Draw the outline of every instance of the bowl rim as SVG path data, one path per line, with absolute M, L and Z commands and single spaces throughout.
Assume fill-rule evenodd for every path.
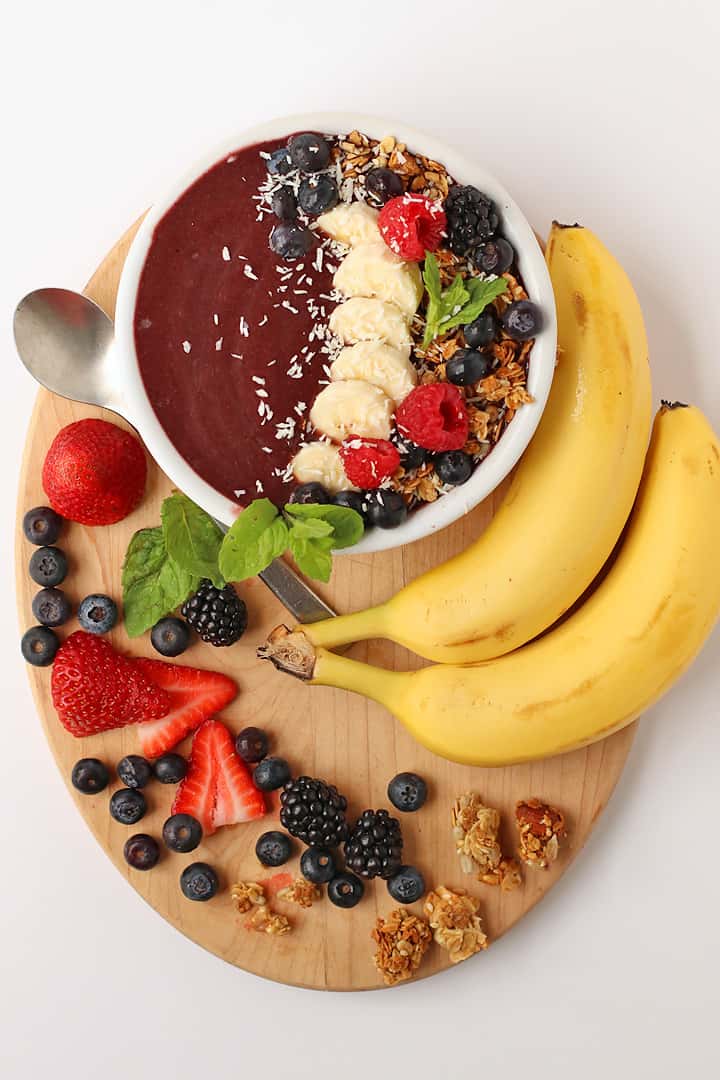
M 176 449 L 156 415 L 142 381 L 135 347 L 134 322 L 136 299 L 141 274 L 157 224 L 187 188 L 218 162 L 243 147 L 303 130 L 342 133 L 357 129 L 377 139 L 389 134 L 418 152 L 442 162 L 457 182 L 474 185 L 487 193 L 501 209 L 503 231 L 515 248 L 519 268 L 528 293 L 543 311 L 543 325 L 530 354 L 527 388 L 535 400 L 519 409 L 488 457 L 476 467 L 469 481 L 410 514 L 402 526 L 386 530 L 375 528 L 367 531 L 359 543 L 335 554 L 363 554 L 396 548 L 436 533 L 466 515 L 496 489 L 519 460 L 537 428 L 549 394 L 555 367 L 557 334 L 554 295 L 544 256 L 532 227 L 504 187 L 481 166 L 438 139 L 405 124 L 377 116 L 340 112 L 314 112 L 288 115 L 261 122 L 227 138 L 192 162 L 153 204 L 139 226 L 122 269 L 115 311 L 115 361 L 113 368 L 119 384 L 115 389 L 120 411 L 139 432 L 151 456 L 176 486 L 224 525 L 232 525 L 240 508 L 205 481 Z

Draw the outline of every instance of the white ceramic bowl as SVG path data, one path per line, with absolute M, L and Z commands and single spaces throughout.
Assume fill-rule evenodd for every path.
M 236 519 L 237 506 L 201 478 L 175 448 L 160 423 L 147 396 L 139 370 L 135 349 L 133 323 L 139 279 L 153 238 L 155 226 L 185 190 L 219 160 L 241 147 L 303 130 L 343 133 L 356 128 L 378 139 L 390 133 L 414 150 L 440 161 L 458 182 L 474 185 L 488 194 L 501 210 L 503 231 L 516 251 L 519 269 L 530 297 L 542 308 L 543 326 L 531 352 L 527 386 L 535 401 L 520 408 L 490 455 L 475 470 L 469 482 L 410 514 L 405 524 L 392 530 L 370 529 L 357 546 L 344 551 L 354 553 L 379 551 L 407 544 L 450 525 L 487 497 L 510 472 L 528 445 L 542 414 L 552 382 L 556 350 L 556 319 L 553 293 L 543 254 L 528 221 L 503 187 L 482 167 L 433 138 L 408 127 L 376 117 L 335 113 L 319 113 L 278 118 L 237 134 L 193 164 L 148 212 L 129 250 L 120 281 L 115 317 L 117 382 L 112 403 L 138 430 L 152 456 L 175 485 L 213 516 L 228 525 Z

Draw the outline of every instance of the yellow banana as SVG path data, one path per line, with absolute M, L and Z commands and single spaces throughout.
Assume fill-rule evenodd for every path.
M 638 498 L 617 556 L 607 574 L 587 601 L 557 628 L 513 653 L 473 666 L 438 665 L 407 673 L 385 671 L 314 647 L 302 631 L 277 633 L 260 652 L 284 670 L 309 677 L 314 683 L 338 687 L 364 694 L 390 709 L 422 744 L 441 756 L 470 765 L 497 766 L 554 755 L 596 741 L 631 722 L 663 694 L 691 663 L 711 630 L 720 609 L 720 451 L 717 438 L 704 416 L 695 408 L 665 405 L 657 416 Z
M 485 532 L 464 552 L 416 579 L 383 605 L 313 624 L 305 629 L 313 644 L 330 648 L 371 637 L 390 638 L 430 660 L 448 663 L 476 662 L 510 652 L 547 628 L 584 592 L 610 554 L 627 519 L 636 494 L 649 435 L 651 412 L 647 343 L 639 304 L 626 274 L 593 233 L 578 226 L 564 227 L 554 224 L 547 245 L 547 259 L 558 308 L 559 361 L 546 410 L 499 511 Z

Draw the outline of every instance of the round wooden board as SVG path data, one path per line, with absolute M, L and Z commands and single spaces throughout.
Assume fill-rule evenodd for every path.
M 420 748 L 383 708 L 343 691 L 305 686 L 255 659 L 255 648 L 276 623 L 289 620 L 285 611 L 258 578 L 240 587 L 250 612 L 250 629 L 240 643 L 228 651 L 195 644 L 180 662 L 226 671 L 237 681 L 241 692 L 224 717 L 234 732 L 252 722 L 272 732 L 274 750 L 288 758 L 293 770 L 327 779 L 349 797 L 350 813 L 387 804 L 387 781 L 399 770 L 415 770 L 430 781 L 430 798 L 421 813 L 402 816 L 407 861 L 419 865 L 428 883 L 466 888 L 482 899 L 482 913 L 491 943 L 509 929 L 549 891 L 581 848 L 607 802 L 620 775 L 634 737 L 633 726 L 589 748 L 538 763 L 493 770 L 459 767 Z M 138 893 L 186 936 L 238 967 L 277 981 L 313 989 L 360 990 L 384 986 L 373 965 L 370 932 L 378 915 L 386 915 L 394 906 L 382 881 L 369 882 L 363 902 L 353 911 L 336 910 L 325 898 L 309 910 L 276 904 L 294 922 L 293 932 L 278 939 L 247 931 L 230 903 L 231 882 L 263 879 L 269 875 L 253 855 L 257 835 L 277 823 L 277 798 L 263 821 L 221 829 L 189 856 L 167 853 L 149 874 L 129 869 L 121 852 L 129 830 L 109 818 L 107 791 L 96 797 L 81 796 L 68 784 L 73 763 L 82 756 L 96 756 L 111 764 L 138 748 L 133 727 L 82 740 L 73 739 L 59 724 L 50 699 L 50 670 L 27 667 L 36 702 L 52 752 L 79 810 L 107 854 Z M 570 833 L 558 861 L 550 871 L 526 871 L 523 887 L 508 894 L 461 874 L 450 833 L 450 807 L 457 794 L 474 789 L 503 813 L 503 840 L 508 854 L 515 848 L 511 813 L 518 798 L 535 795 L 564 808 Z M 321 592 L 340 613 L 384 600 L 417 575 L 466 547 L 492 516 L 492 499 L 439 535 L 402 549 L 373 556 L 338 556 L 330 585 Z M 70 556 L 70 571 L 64 587 L 74 605 L 90 591 L 120 596 L 120 570 L 128 540 L 136 529 L 159 522 L 160 503 L 172 485 L 151 461 L 146 495 L 139 509 L 118 526 L 91 529 L 69 524 L 60 542 Z M 60 427 L 85 416 L 100 415 L 118 423 L 116 415 L 40 392 L 30 424 L 20 482 L 18 522 L 27 508 L 45 502 L 40 471 L 49 444 Z M 136 227 L 131 228 L 110 253 L 86 287 L 87 293 L 112 316 L 120 271 Z M 211 862 L 221 874 L 223 889 L 208 905 L 185 901 L 177 883 L 182 867 L 197 858 Z M 31 601 L 35 588 L 26 571 L 31 548 L 18 529 L 16 560 L 19 610 L 22 629 L 32 624 Z M 418 662 L 406 651 L 383 641 L 357 645 L 351 654 L 386 667 L 409 668 Z M 175 790 L 155 783 L 146 790 L 150 810 L 138 828 L 158 837 Z M 417 977 L 429 976 L 448 967 L 447 952 L 433 944 Z M 148 638 L 129 642 L 121 627 L 112 633 L 113 645 L 134 654 L 153 655 Z M 298 874 L 297 857 L 285 869 Z

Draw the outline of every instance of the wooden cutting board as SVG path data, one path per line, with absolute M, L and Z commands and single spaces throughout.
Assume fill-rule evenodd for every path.
M 241 693 L 223 717 L 234 732 L 251 723 L 272 733 L 273 751 L 288 759 L 295 774 L 305 773 L 331 781 L 348 797 L 351 814 L 388 805 L 387 781 L 398 771 L 414 770 L 429 780 L 430 798 L 420 813 L 402 816 L 406 860 L 421 869 L 429 886 L 465 887 L 482 900 L 481 912 L 491 943 L 513 926 L 553 887 L 584 843 L 613 791 L 633 742 L 633 726 L 590 748 L 538 763 L 491 770 L 454 765 L 427 752 L 381 707 L 342 691 L 305 686 L 255 659 L 255 649 L 273 626 L 289 616 L 258 579 L 239 587 L 250 611 L 250 628 L 239 644 L 226 650 L 196 643 L 179 662 L 225 671 L 237 681 Z M 50 699 L 50 669 L 27 669 L 50 748 L 79 810 L 107 855 L 137 892 L 186 936 L 239 968 L 285 983 L 315 989 L 357 990 L 383 987 L 373 964 L 370 933 L 378 915 L 386 915 L 394 906 L 383 881 L 369 882 L 363 901 L 353 911 L 336 910 L 325 897 L 308 911 L 280 902 L 275 906 L 293 920 L 293 932 L 278 939 L 246 930 L 230 902 L 230 885 L 237 880 L 262 880 L 270 876 L 253 855 L 258 834 L 277 825 L 277 797 L 264 821 L 220 829 L 189 856 L 164 852 L 156 869 L 143 873 L 128 868 L 121 853 L 127 835 L 138 830 L 158 837 L 176 789 L 153 782 L 146 790 L 150 812 L 131 830 L 110 819 L 107 800 L 118 782 L 96 797 L 81 796 L 69 785 L 71 767 L 79 757 L 95 755 L 113 767 L 125 753 L 139 752 L 133 727 L 82 740 L 73 739 L 59 724 Z M 564 809 L 569 823 L 569 837 L 555 866 L 549 871 L 526 871 L 523 887 L 508 894 L 461 874 L 450 833 L 450 808 L 457 794 L 474 789 L 503 813 L 503 840 L 508 854 L 515 848 L 512 812 L 517 799 L 535 795 Z M 493 516 L 491 498 L 463 520 L 435 536 L 402 549 L 374 555 L 337 557 L 331 584 L 320 590 L 337 612 L 383 601 L 426 569 L 464 549 Z M 92 529 L 68 524 L 60 542 L 70 557 L 70 570 L 63 587 L 74 605 L 92 591 L 120 597 L 120 569 L 129 539 L 136 529 L 159 523 L 160 504 L 172 484 L 151 461 L 146 495 L 138 511 L 116 526 Z M 32 546 L 24 540 L 20 524 L 24 510 L 45 502 L 40 472 L 47 448 L 60 427 L 85 416 L 100 415 L 123 425 L 114 414 L 69 402 L 41 390 L 29 426 L 19 490 L 16 564 L 21 629 L 33 624 L 30 604 L 36 588 L 26 571 Z M 121 269 L 136 225 L 117 244 L 89 282 L 85 292 L 112 315 Z M 184 865 L 199 858 L 216 866 L 223 890 L 208 904 L 191 903 L 182 896 L 177 882 Z M 406 651 L 383 641 L 356 645 L 350 655 L 387 667 L 408 668 L 419 663 Z M 154 655 L 147 637 L 130 643 L 121 626 L 112 633 L 113 645 L 136 655 Z M 430 976 L 448 966 L 447 953 L 433 943 L 417 977 Z M 483 954 L 470 960 L 482 977 Z M 122 940 L 123 927 L 113 927 L 117 945 Z M 299 874 L 297 855 L 286 869 Z M 74 618 L 62 633 L 78 628 Z

